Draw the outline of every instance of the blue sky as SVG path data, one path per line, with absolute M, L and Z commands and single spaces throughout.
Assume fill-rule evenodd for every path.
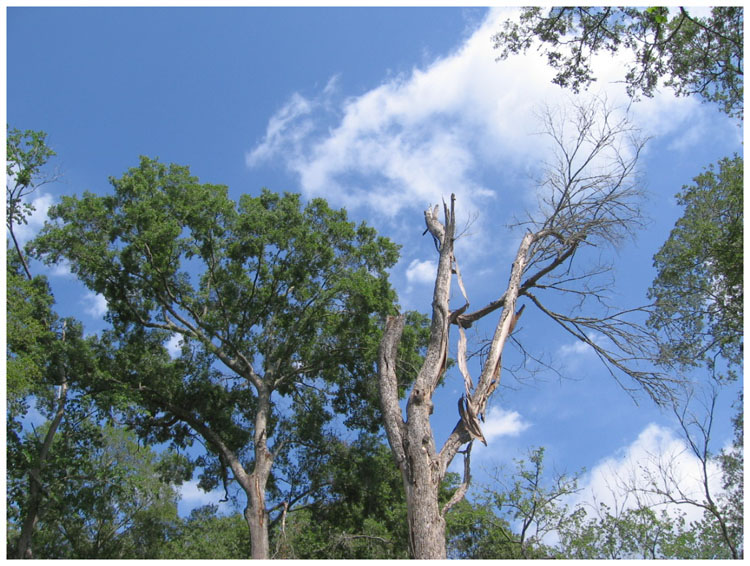
M 7 11 L 7 122 L 12 127 L 47 131 L 61 179 L 36 193 L 38 212 L 22 236 L 29 239 L 43 222 L 45 209 L 63 194 L 109 191 L 108 177 L 121 175 L 144 155 L 189 166 L 202 182 L 228 185 L 234 199 L 244 193 L 257 194 L 262 187 L 324 197 L 403 246 L 401 259 L 391 275 L 403 307 L 429 312 L 437 253 L 429 236 L 424 236 L 423 209 L 456 192 L 460 220 L 474 219 L 469 232 L 457 243 L 457 257 L 472 305 L 481 306 L 501 294 L 519 240 L 505 225 L 535 202 L 532 177 L 548 154 L 535 113 L 544 104 L 568 104 L 570 94 L 549 83 L 552 74 L 536 52 L 497 63 L 490 37 L 512 10 L 465 8 L 12 8 Z M 546 446 L 550 470 L 590 470 L 584 481 L 593 497 L 606 498 L 606 480 L 631 459 L 679 445 L 675 420 L 641 395 L 637 404 L 607 374 L 596 358 L 532 309 L 526 309 L 518 336 L 525 346 L 554 360 L 566 378 L 546 373 L 521 383 L 506 374 L 491 403 L 485 430 L 490 446 L 473 448 L 475 482 L 487 481 L 485 470 L 523 456 L 530 447 Z M 649 218 L 647 228 L 609 254 L 616 268 L 612 292 L 623 307 L 642 305 L 654 273 L 651 260 L 680 214 L 673 196 L 709 164 L 742 149 L 742 131 L 714 107 L 690 98 L 676 99 L 667 89 L 630 107 L 630 118 L 651 138 L 641 161 Z M 90 295 L 63 268 L 48 271 L 61 314 L 78 316 L 91 333 L 102 329 L 104 302 Z M 440 444 L 457 420 L 455 400 L 463 382 L 456 371 L 436 397 L 435 430 Z M 620 108 L 627 106 L 623 85 L 616 83 L 623 64 L 605 57 L 595 67 L 599 79 L 592 90 Z M 723 395 L 716 429 L 717 449 L 730 438 L 729 415 L 734 393 Z M 184 510 L 199 501 L 218 500 L 186 488 Z

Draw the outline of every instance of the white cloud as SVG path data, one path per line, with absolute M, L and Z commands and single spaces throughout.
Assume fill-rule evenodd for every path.
M 30 201 L 35 210 L 27 218 L 27 223 L 23 224 L 18 224 L 14 226 L 14 232 L 21 246 L 28 241 L 35 237 L 44 224 L 47 219 L 49 209 L 54 203 L 54 197 L 48 193 L 41 193 Z
M 313 105 L 299 94 L 295 93 L 285 105 L 270 118 L 263 143 L 259 145 L 251 152 L 246 155 L 246 162 L 248 166 L 252 166 L 270 157 L 290 141 L 293 144 L 307 134 L 306 126 L 298 124 L 295 130 L 291 128 L 292 123 L 309 114 Z M 286 139 L 291 136 L 291 140 Z
M 573 356 L 582 355 L 593 352 L 592 346 L 582 341 L 578 340 L 570 344 L 566 344 L 562 345 L 559 349 L 560 354 L 564 356 Z
M 406 271 L 406 277 L 409 283 L 428 284 L 434 284 L 436 272 L 437 272 L 437 263 L 433 260 L 429 260 L 421 261 L 415 258 L 409 265 Z
M 73 278 L 74 276 L 70 263 L 67 259 L 61 258 L 58 262 L 53 265 L 49 267 L 50 273 L 51 276 L 67 278 Z
M 108 308 L 106 300 L 103 295 L 88 291 L 83 297 L 81 302 L 85 304 L 84 311 L 90 316 L 94 318 L 100 318 L 106 313 Z
M 265 137 L 247 154 L 247 165 L 255 166 L 266 160 L 279 159 L 299 178 L 302 190 L 309 195 L 322 196 L 347 208 L 366 207 L 390 218 L 404 209 L 420 210 L 454 192 L 461 203 L 460 213 L 470 217 L 505 191 L 524 191 L 529 189 L 516 183 L 517 172 L 538 167 L 539 156 L 545 152 L 543 138 L 532 134 L 540 129 L 535 113 L 543 103 L 562 101 L 570 94 L 550 82 L 554 73 L 536 50 L 498 62 L 490 38 L 506 18 L 516 16 L 517 10 L 493 9 L 474 33 L 452 53 L 412 72 L 387 79 L 384 83 L 359 96 L 342 98 L 333 79 L 319 96 L 307 98 L 297 93 L 269 120 Z M 631 106 L 636 122 L 648 126 L 648 134 L 684 131 L 686 124 L 696 125 L 696 100 L 675 98 L 669 91 Z M 609 54 L 597 58 L 594 67 L 598 79 L 596 86 L 613 104 L 625 106 L 629 102 L 621 78 L 623 66 Z M 493 171 L 491 181 L 480 172 Z
M 596 353 L 590 344 L 577 339 L 570 343 L 561 345 L 558 349 L 558 355 L 561 357 L 566 358 L 568 362 L 574 361 L 583 356 L 588 356 Z M 598 346 L 605 340 L 603 336 L 597 333 L 590 333 L 586 337 Z
M 522 419 L 521 415 L 516 411 L 507 411 L 498 407 L 491 407 L 487 412 L 485 422 L 481 424 L 482 431 L 488 443 L 493 440 L 503 436 L 517 436 L 532 425 Z
M 575 502 L 584 504 L 588 510 L 596 509 L 601 502 L 608 505 L 613 513 L 638 506 L 638 497 L 643 502 L 656 504 L 662 501 L 659 497 L 642 493 L 637 496 L 625 488 L 635 486 L 643 490 L 647 489 L 653 480 L 675 493 L 678 487 L 687 496 L 702 502 L 703 495 L 701 463 L 689 449 L 683 439 L 675 435 L 671 429 L 651 423 L 647 426 L 632 443 L 599 462 L 585 477 L 585 483 Z M 701 518 L 702 512 L 695 505 L 673 505 L 667 507 L 672 511 L 685 513 L 688 521 Z M 709 484 L 716 494 L 720 488 L 719 473 L 717 465 L 709 464 Z M 669 478 L 664 485 L 665 478 Z

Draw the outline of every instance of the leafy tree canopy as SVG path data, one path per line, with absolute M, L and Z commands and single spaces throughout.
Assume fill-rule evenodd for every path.
M 657 304 L 649 320 L 650 326 L 664 331 L 667 337 L 662 349 L 662 362 L 692 365 L 707 363 L 712 367 L 718 354 L 731 364 L 742 364 L 743 317 L 743 158 L 723 158 L 718 164 L 718 170 L 712 166 L 694 179 L 695 185 L 685 186 L 677 198 L 684 211 L 667 240 L 654 258 L 657 275 L 648 293 Z
M 345 210 L 333 210 L 320 198 L 303 205 L 298 194 L 276 194 L 264 189 L 258 196 L 243 195 L 237 203 L 229 198 L 226 186 L 199 183 L 186 166 L 166 165 L 143 156 L 139 165 L 112 182 L 114 194 L 66 197 L 49 212 L 52 219 L 32 245 L 33 252 L 48 263 L 68 259 L 72 270 L 90 289 L 106 297 L 112 329 L 99 342 L 103 385 L 122 408 L 131 403 L 129 422 L 150 442 L 172 441 L 185 446 L 200 438 L 210 454 L 196 462 L 202 469 L 201 486 L 207 489 L 228 481 L 227 468 L 250 496 L 249 474 L 274 471 L 267 486 L 273 499 L 272 509 L 280 513 L 282 500 L 303 503 L 325 484 L 316 472 L 330 456 L 334 411 L 341 411 L 345 425 L 376 431 L 380 425 L 374 369 L 383 318 L 394 309 L 395 295 L 389 284 L 387 271 L 398 259 L 398 247 L 366 225 L 349 222 Z M 413 314 L 407 340 L 417 347 L 426 330 L 425 318 Z M 415 347 L 400 362 L 406 369 L 402 391 L 418 365 L 419 348 Z M 179 338 L 181 353 L 172 360 L 165 346 L 173 338 Z
M 167 450 L 159 454 L 137 443 L 132 432 L 98 424 L 87 413 L 70 415 L 63 422 L 51 450 L 45 476 L 45 501 L 33 539 L 34 557 L 79 559 L 94 558 L 147 558 L 155 556 L 177 522 L 177 492 L 175 488 L 193 472 L 180 455 Z M 11 476 L 9 490 L 23 489 Z M 11 520 L 9 530 L 12 535 L 18 523 Z M 26 444 L 34 444 L 31 437 Z
M 502 49 L 500 58 L 525 51 L 538 41 L 551 67 L 557 72 L 552 82 L 576 91 L 589 86 L 595 79 L 592 69 L 592 57 L 600 52 L 616 53 L 622 49 L 633 51 L 633 63 L 628 67 L 624 78 L 630 95 L 636 98 L 640 95 L 651 96 L 661 83 L 673 87 L 678 97 L 696 94 L 705 100 L 719 104 L 724 112 L 741 119 L 743 115 L 743 8 L 739 6 L 712 7 L 709 17 L 698 17 L 682 6 L 674 11 L 664 7 L 639 8 L 633 7 L 585 7 L 524 8 L 519 22 L 507 21 L 502 30 L 493 36 L 495 48 Z

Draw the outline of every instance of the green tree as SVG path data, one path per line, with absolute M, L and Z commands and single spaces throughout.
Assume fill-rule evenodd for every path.
M 446 517 L 447 547 L 448 558 L 455 559 L 522 559 L 511 525 L 494 513 L 490 505 L 472 502 L 465 499 L 455 505 Z
M 289 514 L 285 521 L 276 525 L 274 556 L 280 558 L 315 559 L 335 558 L 342 559 L 408 559 L 408 533 L 403 485 L 400 475 L 393 465 L 390 450 L 375 436 L 363 435 L 353 443 L 337 442 L 331 459 L 325 472 L 327 483 L 324 496 Z
M 655 309 L 649 319 L 649 325 L 663 332 L 664 338 L 660 359 L 661 363 L 680 366 L 693 366 L 706 364 L 713 372 L 717 355 L 733 366 L 742 364 L 743 319 L 743 158 L 737 156 L 720 160 L 717 169 L 712 166 L 694 179 L 694 185 L 685 186 L 677 198 L 684 211 L 667 240 L 653 259 L 657 274 L 649 291 L 649 297 L 655 301 Z
M 298 194 L 276 195 L 264 189 L 258 197 L 242 196 L 237 204 L 229 199 L 225 186 L 200 184 L 185 167 L 163 164 L 145 157 L 120 179 L 110 179 L 115 193 L 103 196 L 66 197 L 49 212 L 52 219 L 34 243 L 35 254 L 52 263 L 67 258 L 74 273 L 92 290 L 106 297 L 113 329 L 108 370 L 112 382 L 133 394 L 146 412 L 141 424 L 157 431 L 153 437 L 188 442 L 197 434 L 215 458 L 204 466 L 206 487 L 223 479 L 228 468 L 248 498 L 245 516 L 250 530 L 253 558 L 269 556 L 267 487 L 278 488 L 275 478 L 269 485 L 272 467 L 288 450 L 312 445 L 296 438 L 300 430 L 320 440 L 323 428 L 332 418 L 330 404 L 367 399 L 374 389 L 371 384 L 381 319 L 393 309 L 395 296 L 387 280 L 387 270 L 398 259 L 397 247 L 364 224 L 357 226 L 347 220 L 345 210 L 335 211 L 319 198 L 302 207 Z M 181 339 L 183 353 L 172 363 L 163 344 L 174 335 Z
M 647 506 L 640 506 L 615 512 L 607 505 L 601 504 L 595 517 L 591 517 L 581 506 L 560 527 L 560 557 L 568 559 L 660 559 L 675 558 L 679 559 L 698 558 L 696 551 L 696 533 L 686 528 L 684 515 L 672 516 L 664 508 L 659 512 Z
M 37 187 L 52 179 L 43 172 L 48 160 L 55 153 L 45 144 L 46 133 L 8 129 L 6 183 L 6 225 L 14 245 L 6 257 L 7 311 L 7 413 L 8 435 L 7 439 L 9 516 L 17 520 L 18 532 L 9 537 L 8 554 L 21 558 L 33 556 L 31 542 L 49 490 L 45 486 L 50 469 L 50 452 L 59 429 L 70 406 L 69 391 L 75 376 L 90 371 L 85 362 L 88 350 L 80 325 L 71 319 L 60 319 L 52 309 L 53 299 L 45 277 L 33 276 L 15 233 L 15 227 L 26 222 L 34 207 L 25 200 Z M 47 421 L 43 436 L 23 437 L 23 427 L 33 406 Z
M 699 480 L 705 492 L 697 495 L 688 491 L 678 470 L 673 469 L 672 455 L 660 455 L 652 468 L 646 462 L 627 479 L 620 478 L 618 497 L 622 498 L 614 508 L 601 502 L 597 508 L 585 503 L 571 504 L 571 495 L 577 493 L 580 474 L 571 475 L 559 474 L 549 479 L 544 472 L 544 449 L 530 451 L 528 459 L 517 460 L 515 468 L 510 474 L 496 468 L 491 484 L 484 486 L 472 502 L 462 500 L 447 517 L 449 554 L 455 558 L 507 559 L 522 558 L 605 559 L 719 559 L 742 558 L 743 510 L 742 483 L 742 424 L 740 411 L 733 421 L 735 436 L 732 446 L 712 457 L 707 451 L 712 413 L 701 423 L 693 422 L 694 415 L 678 414 L 685 442 L 697 460 L 704 475 Z M 720 465 L 722 489 L 716 492 L 708 483 L 715 463 Z M 701 519 L 688 523 L 683 509 L 687 505 L 703 510 Z
M 708 17 L 698 17 L 684 7 L 674 10 L 664 7 L 639 8 L 633 7 L 587 7 L 524 8 L 519 21 L 506 20 L 502 30 L 492 37 L 496 49 L 502 49 L 500 59 L 525 51 L 538 41 L 550 66 L 558 72 L 552 82 L 579 92 L 580 87 L 587 88 L 595 79 L 592 68 L 592 57 L 600 52 L 615 53 L 621 50 L 633 51 L 633 60 L 624 77 L 630 96 L 636 98 L 640 95 L 651 96 L 661 84 L 673 87 L 678 96 L 699 95 L 703 100 L 717 103 L 724 112 L 741 119 L 743 115 L 743 45 L 744 9 L 738 6 L 713 7 Z
M 178 494 L 175 487 L 193 473 L 183 457 L 169 450 L 158 454 L 138 443 L 132 432 L 107 426 L 102 427 L 86 415 L 78 415 L 77 423 L 67 417 L 56 438 L 50 457 L 52 463 L 48 484 L 49 494 L 33 538 L 35 558 L 99 559 L 124 558 L 152 558 L 166 541 L 178 520 L 177 507 Z
M 250 542 L 247 536 L 247 524 L 239 515 L 223 516 L 217 514 L 217 506 L 211 505 L 194 509 L 186 519 L 179 521 L 174 530 L 170 533 L 169 538 L 152 558 L 187 560 L 209 559 L 238 560 L 247 559 L 251 554 Z

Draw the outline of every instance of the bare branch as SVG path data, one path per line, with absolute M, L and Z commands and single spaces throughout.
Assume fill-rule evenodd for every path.
M 399 468 L 406 457 L 403 446 L 403 433 L 404 423 L 398 396 L 398 381 L 396 371 L 397 347 L 403 331 L 405 319 L 403 315 L 388 317 L 379 349 L 378 364 L 380 398 L 385 427 L 389 442 Z
M 462 483 L 456 490 L 447 503 L 446 503 L 441 511 L 441 515 L 444 517 L 450 509 L 464 498 L 470 484 L 471 479 L 470 466 L 470 455 L 473 442 L 470 442 L 464 452 L 464 474 Z

